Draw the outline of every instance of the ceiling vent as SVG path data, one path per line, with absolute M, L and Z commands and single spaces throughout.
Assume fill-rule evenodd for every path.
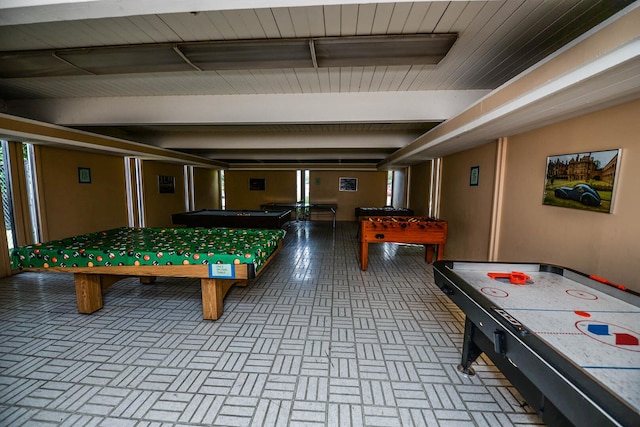
M 163 72 L 289 68 L 309 68 L 438 64 L 446 55 L 457 39 L 457 34 L 416 34 L 412 35 L 397 35 L 280 39 L 220 41 L 150 44 L 78 48 L 30 51 L 0 52 L 0 78 L 52 77 L 82 75 L 97 75 Z

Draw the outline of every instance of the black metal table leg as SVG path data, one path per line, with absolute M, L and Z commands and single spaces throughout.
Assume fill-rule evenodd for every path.
M 471 376 L 475 375 L 475 371 L 470 365 L 482 354 L 482 350 L 478 347 L 474 341 L 474 336 L 477 328 L 473 322 L 466 316 L 465 323 L 464 339 L 463 343 L 461 364 L 458 366 L 458 370 L 467 375 Z

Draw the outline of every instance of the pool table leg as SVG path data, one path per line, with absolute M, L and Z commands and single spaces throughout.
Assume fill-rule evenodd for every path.
M 222 289 L 222 285 L 218 279 L 208 279 L 202 278 L 201 281 L 202 303 L 203 311 L 203 319 L 216 320 L 223 314 L 223 303 L 224 293 Z
M 74 277 L 76 293 L 78 310 L 79 313 L 88 314 L 95 312 L 103 307 L 102 293 L 103 283 L 102 277 L 99 275 L 76 273 Z
M 203 319 L 208 320 L 216 320 L 223 314 L 224 302 L 224 298 L 229 289 L 235 284 L 239 286 L 245 286 L 248 284 L 248 280 L 224 279 L 218 279 L 202 278 L 201 280 L 203 315 Z

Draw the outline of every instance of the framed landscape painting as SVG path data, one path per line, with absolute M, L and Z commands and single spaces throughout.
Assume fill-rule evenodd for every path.
M 544 191 L 543 204 L 599 212 L 611 213 L 612 209 L 620 155 L 621 149 L 614 150 L 583 152 L 551 156 L 547 158 L 546 173 Z
M 339 191 L 357 191 L 358 187 L 358 179 L 354 178 L 340 177 L 339 180 Z

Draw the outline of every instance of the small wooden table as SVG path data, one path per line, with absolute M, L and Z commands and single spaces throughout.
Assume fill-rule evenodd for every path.
M 360 262 L 362 271 L 368 269 L 368 243 L 402 243 L 423 244 L 426 248 L 426 262 L 432 263 L 434 246 L 437 246 L 437 259 L 441 260 L 444 255 L 444 246 L 446 242 L 448 225 L 446 221 L 423 217 L 406 216 L 404 217 L 369 217 L 360 221 Z

